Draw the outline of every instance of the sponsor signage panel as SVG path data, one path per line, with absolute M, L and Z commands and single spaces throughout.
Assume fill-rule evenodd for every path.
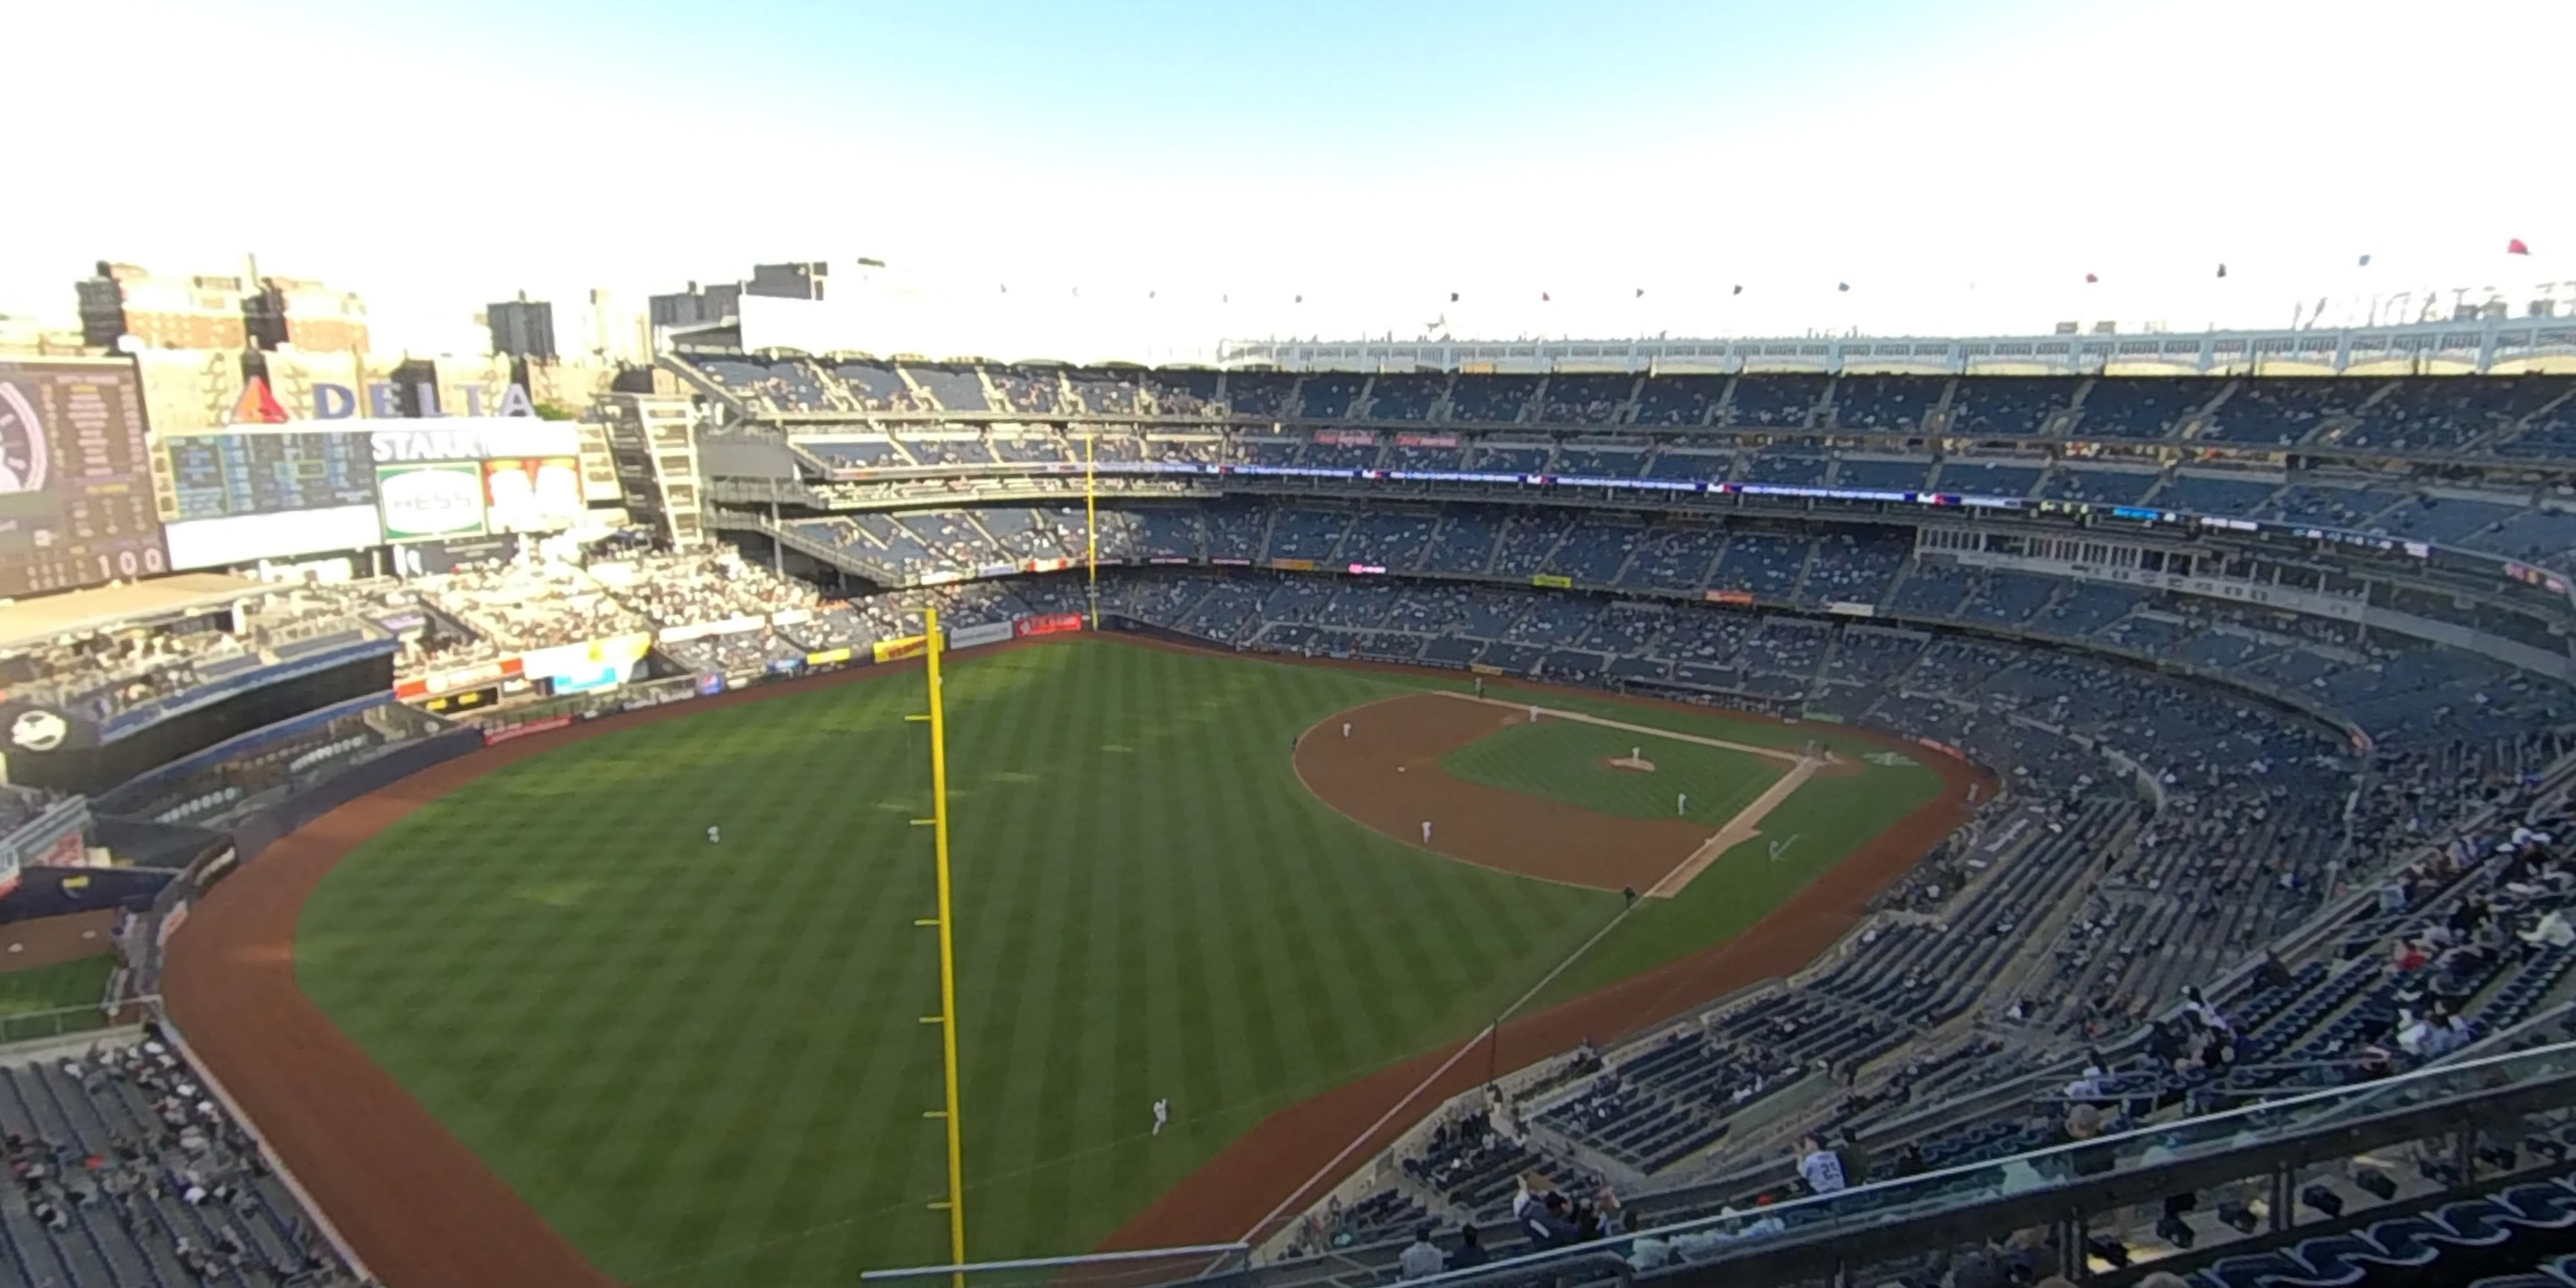
M 346 550 L 364 550 L 382 542 L 379 508 L 373 501 L 352 506 L 172 522 L 165 528 L 172 568 L 183 570 L 223 567 L 259 561 Z
M 376 470 L 383 539 L 389 543 L 485 535 L 483 485 L 479 466 L 471 463 L 381 466 Z
M 949 646 L 953 648 L 967 648 L 1004 641 L 1014 637 L 1013 622 L 1003 621 L 971 625 L 948 632 Z
M 371 453 L 376 465 L 385 465 L 537 458 L 579 457 L 579 428 L 573 423 L 514 417 L 462 417 L 404 421 L 401 428 L 381 427 L 370 430 Z
M 515 656 L 469 667 L 430 672 L 420 677 L 399 683 L 394 691 L 397 698 L 412 699 L 489 687 L 522 674 L 522 658 Z
M 1549 574 L 1539 574 L 1531 577 L 1531 584 L 1544 588 L 1563 589 L 1571 589 L 1573 585 L 1572 579 L 1566 576 Z
M 808 654 L 805 660 L 808 667 L 836 666 L 848 663 L 852 659 L 853 653 L 851 649 L 845 647 Z
M 1717 604 L 1736 606 L 1750 606 L 1755 602 L 1755 598 L 1751 592 L 1740 590 L 1711 590 L 1704 592 L 1704 601 Z
M 578 525 L 585 513 L 578 459 L 567 456 L 483 461 L 484 493 L 489 529 L 494 532 L 525 532 L 558 531 Z
M 648 633 L 638 632 L 575 644 L 525 652 L 516 659 L 521 673 L 531 679 L 568 677 L 594 674 L 604 667 L 615 667 L 622 674 L 649 651 L 654 638 Z
M 1018 618 L 1013 625 L 1014 633 L 1021 638 L 1082 631 L 1084 623 L 1082 615 L 1075 613 L 1056 613 Z
M 883 663 L 922 655 L 926 649 L 926 636 L 916 635 L 875 641 L 870 645 L 873 661 Z

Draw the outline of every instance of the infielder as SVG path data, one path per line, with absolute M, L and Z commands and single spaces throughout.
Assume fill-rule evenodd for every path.
M 1341 729 L 1341 737 L 1346 740 L 1351 736 L 1352 728 L 1351 722 L 1342 722 Z
M 707 841 L 712 844 L 720 842 L 720 828 L 716 825 L 710 825 L 706 830 Z
M 1540 719 L 1540 710 L 1537 705 L 1532 704 L 1529 709 L 1529 719 L 1530 723 L 1538 723 Z
M 1421 842 L 1426 846 L 1430 844 L 1432 837 L 1432 823 L 1426 819 L 1420 824 Z

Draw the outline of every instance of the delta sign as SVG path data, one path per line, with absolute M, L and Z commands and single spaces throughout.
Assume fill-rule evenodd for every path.
M 424 382 L 413 385 L 413 399 L 419 415 L 408 415 L 401 403 L 401 386 L 391 381 L 374 381 L 364 386 L 368 419 L 435 419 L 451 415 L 441 407 L 436 384 Z M 234 424 L 286 424 L 292 419 L 275 398 L 264 378 L 254 376 L 238 396 L 229 419 Z M 462 389 L 466 403 L 464 417 L 537 417 L 535 405 L 523 385 L 506 385 L 495 408 L 485 409 L 482 388 L 470 385 Z M 313 420 L 358 419 L 359 393 L 347 385 L 317 382 L 309 386 L 314 402 Z

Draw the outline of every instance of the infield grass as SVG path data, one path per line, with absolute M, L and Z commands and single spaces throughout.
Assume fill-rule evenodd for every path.
M 1497 788 L 1554 799 L 1595 812 L 1636 819 L 1684 818 L 1716 830 L 1785 773 L 1786 764 L 1745 752 L 1575 721 L 1546 720 L 1507 726 L 1441 758 L 1441 767 L 1453 776 Z M 1627 755 L 1641 749 L 1653 772 L 1612 767 L 1602 762 Z M 1712 736 L 1713 722 L 1702 719 L 1700 736 Z M 1687 796 L 1687 811 L 1676 809 L 1681 796 Z
M 890 675 L 617 731 L 507 767 L 422 806 L 334 869 L 304 907 L 295 942 L 304 992 L 561 1233 L 627 1285 L 786 1288 L 849 1284 L 860 1269 L 945 1263 L 944 1170 L 940 1104 L 935 937 L 914 923 L 933 912 L 926 756 L 919 677 Z M 1065 1254 L 1088 1248 L 1273 1111 L 1400 1058 L 1469 1036 L 1617 913 L 1617 895 L 1516 878 L 1438 857 L 1364 829 L 1306 794 L 1287 754 L 1296 734 L 1335 712 L 1434 682 L 1084 640 L 983 656 L 951 666 L 948 707 L 971 1258 Z M 1819 799 L 1795 865 L 1727 858 L 1685 898 L 1638 913 L 1550 992 L 1565 997 L 1732 934 L 1906 805 L 1874 775 L 1811 783 L 1775 819 Z M 1546 703 L 1729 738 L 1786 731 L 1549 694 Z M 1151 1103 L 1166 1096 L 1173 1122 L 1151 1137 Z

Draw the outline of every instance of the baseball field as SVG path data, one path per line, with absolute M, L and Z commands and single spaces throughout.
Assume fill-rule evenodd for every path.
M 1235 658 L 1085 638 L 954 659 L 947 688 L 970 1254 L 979 1259 L 1237 1238 L 1385 1130 L 1483 1073 L 1461 1050 L 1517 1002 L 1500 1057 L 1516 1063 L 1631 1030 L 1809 958 L 1954 819 L 1970 773 L 1954 761 L 1871 734 L 1496 684 L 1480 700 L 1458 678 Z M 557 1238 L 609 1280 L 714 1287 L 848 1283 L 858 1269 L 945 1262 L 940 1074 L 932 893 L 926 752 L 918 671 L 810 683 L 776 700 L 694 703 L 507 743 L 326 815 L 217 889 L 174 943 L 170 991 L 181 1022 L 383 1277 L 437 1281 L 404 1212 L 524 1203 L 476 1224 L 487 1243 Z M 488 1282 L 539 1281 L 487 1250 L 452 1269 Z

